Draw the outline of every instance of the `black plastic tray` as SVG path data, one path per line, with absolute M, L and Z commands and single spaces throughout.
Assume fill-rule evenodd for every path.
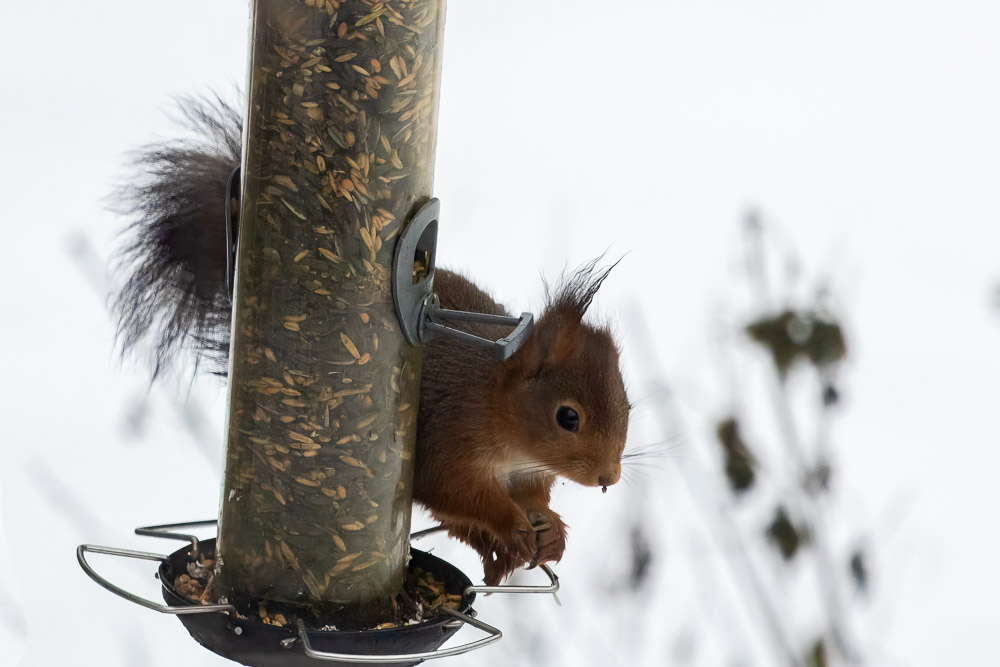
M 196 641 L 210 650 L 226 658 L 251 667 L 317 667 L 324 664 L 337 665 L 363 665 L 371 663 L 357 662 L 333 662 L 312 658 L 305 654 L 296 628 L 268 625 L 255 618 L 241 619 L 227 613 L 204 613 L 200 614 L 182 614 L 178 617 Z M 309 642 L 315 651 L 361 655 L 389 655 L 432 651 L 438 648 L 459 629 L 462 623 L 451 617 L 442 615 L 431 620 L 406 626 L 379 630 L 349 631 L 308 631 Z M 411 548 L 410 568 L 421 567 L 443 582 L 448 593 L 463 595 L 459 611 L 471 615 L 475 592 L 465 592 L 472 583 L 461 571 L 447 562 L 428 553 Z M 190 544 L 172 553 L 160 566 L 158 572 L 165 603 L 175 606 L 196 606 L 193 601 L 176 590 L 173 584 L 176 576 L 187 571 Z M 212 553 L 216 544 L 213 539 L 200 542 L 202 550 Z M 419 662 L 391 663 L 395 665 L 413 665 Z

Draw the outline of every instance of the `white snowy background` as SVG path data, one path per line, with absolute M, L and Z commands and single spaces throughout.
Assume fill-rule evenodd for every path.
M 539 307 L 542 281 L 609 249 L 609 257 L 628 253 L 597 297 L 599 312 L 617 322 L 635 414 L 630 438 L 635 447 L 661 442 L 664 454 L 632 482 L 607 492 L 561 486 L 553 505 L 573 528 L 561 574 L 561 608 L 545 597 L 480 600 L 480 617 L 506 630 L 503 642 L 448 665 L 770 665 L 774 657 L 755 611 L 725 565 L 727 544 L 705 520 L 722 491 L 712 427 L 738 397 L 764 418 L 768 406 L 752 354 L 733 361 L 738 385 L 719 359 L 753 304 L 740 273 L 741 219 L 756 206 L 776 247 L 790 249 L 801 265 L 799 280 L 781 272 L 774 291 L 806 297 L 819 280 L 829 283 L 848 326 L 850 356 L 830 437 L 836 472 L 833 539 L 842 546 L 864 535 L 872 571 L 872 598 L 852 606 L 850 622 L 866 665 L 1000 665 L 997 506 L 1000 463 L 1000 319 L 990 300 L 1000 274 L 1000 86 L 1000 4 L 990 1 L 664 1 L 452 0 L 448 9 L 435 185 L 443 206 L 439 261 L 466 270 L 512 307 Z M 107 211 L 104 197 L 124 175 L 123 153 L 152 139 L 174 136 L 171 95 L 234 90 L 244 82 L 248 9 L 245 0 L 5 2 L 0 43 L 0 418 L 0 663 L 15 665 L 227 665 L 194 643 L 175 619 L 134 606 L 98 588 L 76 565 L 74 549 L 82 541 L 164 552 L 175 545 L 132 535 L 135 526 L 216 515 L 225 389 L 212 379 L 150 386 L 145 368 L 117 362 L 106 304 L 106 265 L 123 222 Z M 627 534 L 636 519 L 647 528 L 654 552 L 649 578 L 637 594 L 627 589 Z M 158 597 L 150 566 L 94 558 L 100 569 L 152 598 Z M 809 585 L 762 557 L 764 579 L 810 616 Z M 471 552 L 438 537 L 426 543 L 478 580 L 481 571 Z

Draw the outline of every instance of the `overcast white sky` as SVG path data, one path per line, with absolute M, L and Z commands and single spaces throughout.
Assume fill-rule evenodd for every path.
M 446 31 L 436 189 L 443 202 L 439 262 L 465 269 L 517 308 L 540 304 L 540 271 L 550 276 L 603 252 L 628 253 L 598 297 L 601 311 L 620 320 L 633 396 L 644 394 L 654 356 L 685 405 L 688 455 L 696 459 L 726 394 L 710 340 L 722 322 L 736 323 L 746 299 L 734 293 L 740 216 L 755 205 L 800 257 L 809 277 L 830 277 L 850 327 L 852 355 L 833 441 L 843 481 L 835 501 L 846 523 L 872 529 L 877 555 L 876 603 L 864 616 L 869 665 L 999 665 L 998 624 L 1000 541 L 995 528 L 1000 462 L 1000 319 L 990 308 L 991 287 L 1000 279 L 1000 86 L 1000 3 L 984 1 L 696 2 L 511 0 L 498 3 L 451 0 Z M 134 439 L 122 427 L 127 413 L 147 395 L 142 369 L 118 367 L 100 286 L 69 257 L 74 239 L 87 239 L 102 262 L 120 225 L 101 202 L 121 173 L 123 152 L 152 138 L 171 136 L 171 95 L 233 89 L 245 79 L 247 7 L 245 1 L 87 2 L 6 3 L 1 11 L 0 310 L 3 327 L 0 394 L 5 429 L 0 457 L 0 652 L 30 665 L 216 665 L 224 663 L 187 640 L 176 621 L 131 606 L 94 586 L 77 568 L 72 549 L 85 541 L 156 550 L 167 548 L 130 535 L 134 526 L 214 515 L 221 457 L 210 450 L 181 466 L 174 454 L 199 452 L 172 405 L 187 387 L 152 390 L 147 422 L 159 429 Z M 562 570 L 565 606 L 597 625 L 605 619 L 586 594 L 583 562 L 601 547 L 591 526 L 618 521 L 623 511 L 666 498 L 623 489 L 602 499 L 568 489 L 555 506 L 576 529 Z M 221 433 L 222 390 L 201 381 L 188 399 L 205 410 L 209 433 Z M 654 610 L 683 626 L 691 601 L 660 590 Z M 640 346 L 630 314 L 640 311 L 655 331 L 655 351 Z M 519 601 L 518 612 L 561 627 L 555 610 Z M 147 569 L 127 569 L 126 582 L 156 596 Z M 734 664 L 732 655 L 706 648 L 696 664 Z M 684 524 L 686 510 L 671 508 L 653 516 Z M 678 467 L 657 479 L 657 486 L 680 485 Z M 442 545 L 472 575 L 475 561 Z M 78 606 L 57 620 L 48 615 L 68 602 Z M 508 613 L 491 599 L 482 612 Z M 654 438 L 645 426 L 634 437 Z

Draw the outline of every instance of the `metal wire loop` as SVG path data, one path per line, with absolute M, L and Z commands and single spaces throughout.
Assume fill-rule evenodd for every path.
M 223 612 L 236 612 L 235 608 L 228 604 L 184 606 L 176 606 L 160 604 L 129 592 L 113 584 L 97 573 L 86 559 L 86 553 L 96 553 L 122 557 L 163 562 L 167 560 L 167 556 L 153 553 L 136 551 L 94 545 L 82 544 L 77 549 L 77 558 L 80 565 L 87 575 L 105 589 L 129 601 L 144 607 L 163 613 L 176 615 Z
M 463 654 L 499 641 L 502 637 L 502 632 L 497 628 L 461 612 L 442 606 L 438 611 L 452 616 L 462 622 L 487 632 L 489 636 L 459 646 L 418 653 L 386 655 L 362 655 L 317 651 L 312 647 L 305 625 L 300 618 L 297 622 L 298 633 L 306 655 L 312 658 L 332 662 L 350 662 L 376 664 L 391 664 L 430 660 Z

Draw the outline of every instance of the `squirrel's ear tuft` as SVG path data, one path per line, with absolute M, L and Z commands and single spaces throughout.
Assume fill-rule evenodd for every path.
M 594 259 L 568 275 L 563 274 L 553 290 L 546 285 L 547 303 L 528 339 L 520 350 L 513 355 L 508 363 L 508 371 L 512 377 L 525 378 L 535 377 L 549 367 L 556 366 L 572 355 L 580 330 L 582 319 L 603 282 L 618 262 L 608 267 L 598 269 L 597 264 L 604 256 Z
M 546 312 L 559 312 L 568 317 L 575 317 L 578 321 L 582 319 L 592 302 L 594 297 L 607 277 L 620 260 L 607 267 L 597 268 L 598 262 L 603 259 L 603 255 L 588 262 L 575 271 L 568 275 L 564 274 L 553 289 L 549 290 L 546 284 L 547 297 Z

